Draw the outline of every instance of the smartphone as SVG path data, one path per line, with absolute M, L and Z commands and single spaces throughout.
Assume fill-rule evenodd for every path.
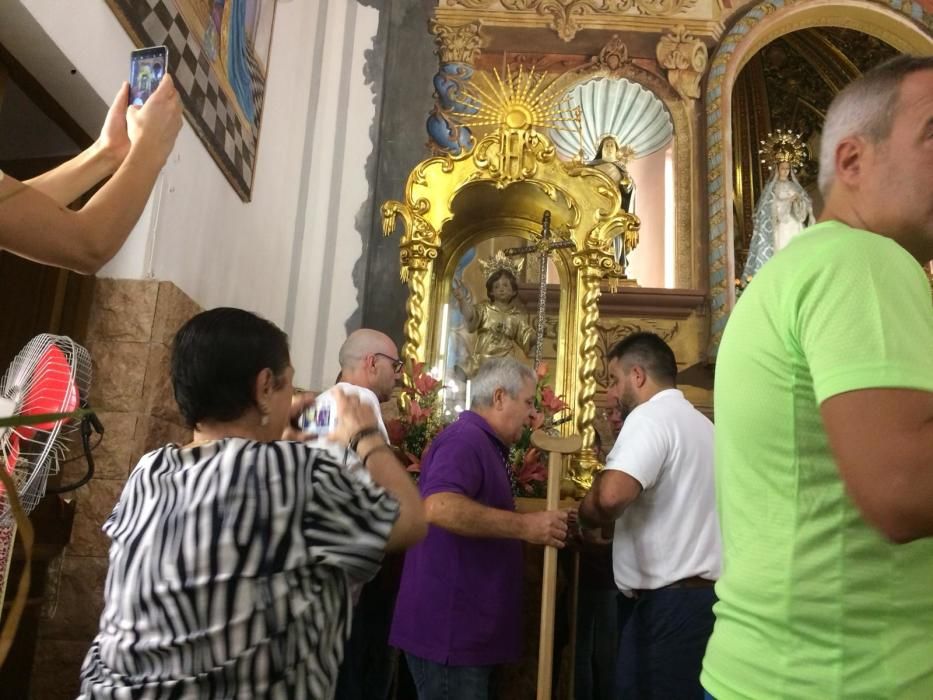
M 129 82 L 129 105 L 142 106 L 151 94 L 155 91 L 165 74 L 167 69 L 168 50 L 165 45 L 144 48 L 136 50 L 131 53 Z
M 332 395 L 326 392 L 317 397 L 314 404 L 306 409 L 298 418 L 298 427 L 303 431 L 312 435 L 327 436 L 333 432 L 337 424 L 336 402 Z

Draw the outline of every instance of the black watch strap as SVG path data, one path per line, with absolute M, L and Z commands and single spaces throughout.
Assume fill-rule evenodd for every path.
M 358 431 L 350 440 L 347 447 L 355 452 L 359 442 L 367 437 L 381 433 L 380 429 L 376 426 L 369 426 L 371 427 L 364 428 Z

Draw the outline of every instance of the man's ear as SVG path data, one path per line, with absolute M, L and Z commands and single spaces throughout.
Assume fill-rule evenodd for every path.
M 506 392 L 504 388 L 499 387 L 494 390 L 493 399 L 493 407 L 497 409 L 501 408 L 505 398 Z
M 631 372 L 636 387 L 641 388 L 647 382 L 647 373 L 643 367 L 639 365 L 632 365 Z
M 862 167 L 868 144 L 863 138 L 856 136 L 851 136 L 841 139 L 835 151 L 835 178 L 851 188 L 857 187 L 861 179 Z

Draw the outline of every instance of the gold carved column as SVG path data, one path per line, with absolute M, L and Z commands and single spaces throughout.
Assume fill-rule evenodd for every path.
M 614 257 L 611 240 L 616 235 L 622 235 L 625 240 L 638 234 L 638 221 L 633 217 L 628 216 L 614 220 L 605 221 L 586 237 L 582 249 L 575 253 L 571 261 L 577 270 L 576 293 L 578 304 L 574 324 L 581 339 L 577 354 L 578 360 L 575 379 L 576 411 L 576 427 L 582 438 L 582 450 L 571 462 L 569 477 L 575 497 L 582 497 L 591 486 L 595 473 L 601 466 L 594 449 L 597 383 L 596 375 L 601 359 L 597 326 L 599 321 L 598 303 L 601 293 L 601 282 L 608 277 L 613 280 L 619 273 L 619 267 Z
M 399 245 L 402 281 L 408 281 L 409 295 L 406 307 L 407 319 L 404 327 L 405 341 L 402 350 L 402 358 L 425 363 L 428 332 L 428 311 L 433 301 L 430 297 L 435 271 L 434 267 L 440 245 L 438 232 L 422 216 L 429 206 L 423 199 L 411 206 L 395 201 L 386 202 L 382 208 L 384 236 L 393 234 L 397 216 L 403 220 L 403 234 Z

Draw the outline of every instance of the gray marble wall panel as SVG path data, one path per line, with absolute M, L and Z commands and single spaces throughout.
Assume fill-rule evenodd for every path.
M 383 238 L 380 208 L 384 201 L 403 198 L 405 182 L 412 168 L 427 156 L 425 122 L 433 104 L 432 78 L 437 69 L 433 38 L 428 26 L 434 4 L 431 0 L 358 0 L 363 4 L 381 8 L 379 30 L 366 62 L 367 77 L 372 81 L 377 105 L 373 136 L 377 145 L 366 167 L 372 195 L 358 213 L 357 226 L 363 239 L 363 253 L 354 270 L 354 279 L 360 301 L 360 308 L 347 322 L 347 328 L 370 327 L 386 332 L 401 346 L 408 291 L 399 277 L 398 235 Z

